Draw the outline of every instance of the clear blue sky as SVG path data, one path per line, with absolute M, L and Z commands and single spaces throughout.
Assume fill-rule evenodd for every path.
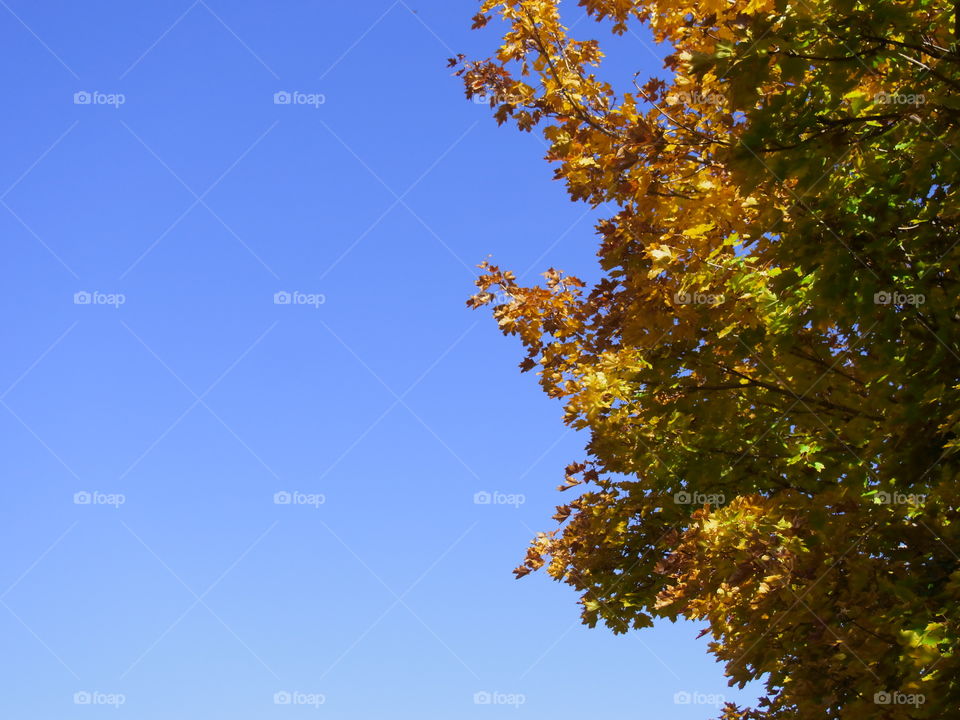
M 6 111 L 0 117 L 0 230 L 3 240 L 2 324 L 5 350 L 0 362 L 3 500 L 0 630 L 3 646 L 0 716 L 39 720 L 88 717 L 155 719 L 574 717 L 708 718 L 713 706 L 674 704 L 675 692 L 733 694 L 690 624 L 619 637 L 580 626 L 574 592 L 537 575 L 518 582 L 510 575 L 535 530 L 550 529 L 563 465 L 580 458 L 583 439 L 564 430 L 558 406 L 541 395 L 533 376 L 519 376 L 517 343 L 500 337 L 490 316 L 465 309 L 474 265 L 489 255 L 529 278 L 553 265 L 589 278 L 596 275 L 591 217 L 552 180 L 539 139 L 496 126 L 485 108 L 466 101 L 444 62 L 453 52 L 484 56 L 496 45 L 496 30 L 470 32 L 471 0 L 329 2 L 3 0 L 0 4 L 0 78 Z M 615 43 L 621 74 L 658 71 L 659 63 L 638 35 Z M 525 495 L 523 505 L 475 504 L 474 494 L 482 491 Z M 300 293 L 301 304 L 274 304 L 277 292 Z M 291 104 L 274 104 L 275 92 L 301 92 Z M 273 502 L 277 492 L 301 493 L 291 505 Z M 585 20 L 577 30 L 601 33 Z

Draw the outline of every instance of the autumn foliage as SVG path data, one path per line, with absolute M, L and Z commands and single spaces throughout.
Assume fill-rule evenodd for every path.
M 557 528 L 534 539 L 518 575 L 542 568 L 580 591 L 584 621 L 622 631 L 649 626 L 655 617 L 706 620 L 714 653 L 734 683 L 762 680 L 766 690 L 756 708 L 727 707 L 727 718 L 960 718 L 960 491 L 957 454 L 960 419 L 960 217 L 960 52 L 958 8 L 946 0 L 642 0 L 580 0 L 599 29 L 623 34 L 643 27 L 671 47 L 663 78 L 622 78 L 623 93 L 601 78 L 602 43 L 570 36 L 558 0 L 485 1 L 473 24 L 497 26 L 501 45 L 487 61 L 452 60 L 470 96 L 488 95 L 496 120 L 545 135 L 549 159 L 574 200 L 618 209 L 597 226 L 602 279 L 592 287 L 552 269 L 541 286 L 521 287 L 510 272 L 486 263 L 472 307 L 490 305 L 503 333 L 518 336 L 527 352 L 520 368 L 537 371 L 544 392 L 562 401 L 567 424 L 588 432 L 587 457 L 568 466 L 563 486 L 574 498 L 557 509 Z

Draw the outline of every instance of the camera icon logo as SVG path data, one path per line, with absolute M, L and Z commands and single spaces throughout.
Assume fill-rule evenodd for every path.
M 674 704 L 682 705 L 686 705 L 691 704 L 692 700 L 691 692 L 683 691 L 679 691 L 674 694 L 673 698 Z
M 693 297 L 689 292 L 685 293 L 678 292 L 674 294 L 674 300 L 676 304 L 691 304 L 693 301 Z
M 74 704 L 81 705 L 87 705 L 91 704 L 92 700 L 92 694 L 86 691 L 80 691 L 73 694 L 73 700 Z
M 74 104 L 79 105 L 87 105 L 91 104 L 92 100 L 92 93 L 85 91 L 79 91 L 74 93 L 73 98 Z
M 877 502 L 881 504 L 888 505 L 892 502 L 892 498 L 891 494 L 885 491 L 879 491 L 875 496 Z
M 79 305 L 87 305 L 91 304 L 92 300 L 92 293 L 85 291 L 79 291 L 74 293 L 73 300 L 74 304 Z
M 680 491 L 674 494 L 674 500 L 675 504 L 680 504 L 684 505 L 692 503 L 692 497 L 690 493 L 686 491 Z
M 273 100 L 274 104 L 279 105 L 287 105 L 291 104 L 292 100 L 292 93 L 285 91 L 279 91 L 274 93 Z
M 481 491 L 474 494 L 473 499 L 474 504 L 481 505 L 487 505 L 491 504 L 492 500 L 492 496 L 489 492 L 485 491 Z
M 292 703 L 292 696 L 290 692 L 284 691 L 280 691 L 275 693 L 273 697 L 273 701 L 275 705 L 288 705 Z
M 280 491 L 274 494 L 273 499 L 274 504 L 281 505 L 288 505 L 292 503 L 292 493 L 285 491 Z
M 473 694 L 473 700 L 474 704 L 481 705 L 489 705 L 492 701 L 492 697 L 490 692 L 484 691 L 480 691 Z
M 874 303 L 878 305 L 889 305 L 892 301 L 892 294 L 888 291 L 881 291 L 874 294 Z
M 92 500 L 92 496 L 90 492 L 84 491 L 79 491 L 74 494 L 73 499 L 74 504 L 79 505 L 87 505 L 91 504 Z
M 279 305 L 289 305 L 292 301 L 292 297 L 291 293 L 284 291 L 280 291 L 274 294 L 274 304 Z
M 879 691 L 873 695 L 873 699 L 875 704 L 883 705 L 887 705 L 891 704 L 893 698 L 890 692 L 884 691 Z

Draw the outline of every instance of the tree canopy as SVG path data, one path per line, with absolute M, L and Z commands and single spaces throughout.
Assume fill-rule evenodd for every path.
M 522 286 L 510 271 L 485 263 L 471 307 L 490 306 L 503 333 L 518 336 L 526 351 L 521 370 L 537 370 L 544 393 L 563 402 L 565 423 L 589 433 L 585 457 L 567 467 L 562 487 L 575 497 L 557 508 L 557 527 L 535 538 L 517 575 L 542 568 L 580 591 L 583 621 L 625 632 L 664 618 L 706 621 L 712 651 L 735 684 L 763 680 L 765 692 L 755 708 L 726 707 L 725 718 L 960 718 L 960 548 L 958 466 L 960 411 L 960 317 L 958 313 L 960 130 L 960 12 L 946 0 L 579 0 L 596 24 L 620 35 L 642 25 L 670 47 L 663 78 L 623 78 L 625 93 L 601 77 L 602 43 L 571 36 L 558 0 L 484 1 L 474 27 L 497 23 L 503 37 L 492 58 L 451 60 L 471 97 L 487 96 L 497 121 L 544 134 L 549 159 L 573 200 L 617 209 L 597 225 L 602 279 L 589 288 L 576 277 L 550 268 L 542 285 Z

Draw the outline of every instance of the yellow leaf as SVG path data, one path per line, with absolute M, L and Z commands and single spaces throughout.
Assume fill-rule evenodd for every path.
M 714 223 L 710 222 L 691 227 L 683 231 L 683 235 L 692 238 L 700 238 L 715 227 Z

